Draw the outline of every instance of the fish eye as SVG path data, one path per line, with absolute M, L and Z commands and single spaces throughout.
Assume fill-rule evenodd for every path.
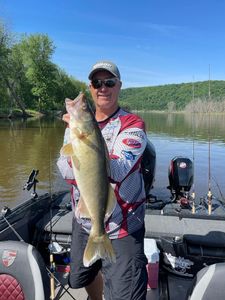
M 85 110 L 87 109 L 87 104 L 85 103 L 82 104 L 82 109 Z

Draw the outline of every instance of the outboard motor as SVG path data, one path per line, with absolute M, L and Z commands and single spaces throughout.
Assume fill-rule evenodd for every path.
M 176 198 L 173 200 L 178 200 L 182 197 L 183 197 L 187 198 L 188 193 L 192 187 L 194 174 L 193 169 L 193 165 L 192 161 L 188 158 L 183 157 L 179 156 L 180 157 L 176 156 L 171 160 L 169 168 L 169 175 L 168 173 L 169 180 L 169 184 L 168 189 L 170 189 L 172 196 Z
M 156 154 L 154 145 L 148 140 L 143 156 L 141 164 L 143 176 L 145 187 L 146 195 L 148 196 L 149 193 L 153 186 L 153 184 L 155 177 L 156 158 Z

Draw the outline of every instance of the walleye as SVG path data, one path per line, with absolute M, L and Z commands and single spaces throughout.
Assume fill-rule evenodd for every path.
M 100 258 L 107 258 L 111 261 L 115 262 L 115 254 L 110 240 L 105 230 L 104 221 L 106 216 L 110 216 L 116 203 L 114 191 L 108 180 L 109 168 L 108 150 L 101 132 L 93 113 L 86 100 L 84 94 L 80 93 L 75 100 L 66 100 L 66 109 L 70 116 L 69 124 L 70 130 L 70 143 L 62 147 L 61 154 L 67 156 L 71 156 L 73 170 L 79 191 L 80 191 L 80 197 L 78 207 L 81 217 L 86 218 L 90 218 L 92 226 L 87 244 L 84 252 L 83 261 L 84 266 L 88 267 Z

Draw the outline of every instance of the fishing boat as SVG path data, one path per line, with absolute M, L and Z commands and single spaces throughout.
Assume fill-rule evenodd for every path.
M 171 160 L 168 173 L 169 187 L 172 196 L 165 202 L 150 193 L 154 184 L 155 162 L 155 152 L 150 143 L 144 157 L 143 174 L 145 181 L 147 195 L 145 225 L 146 223 L 145 250 L 148 260 L 147 268 L 149 277 L 147 299 L 156 300 L 179 300 L 224 299 L 225 291 L 225 203 L 209 194 L 198 200 L 190 192 L 193 182 L 193 163 L 188 157 L 175 157 Z M 0 219 L 0 300 L 7 300 L 21 299 L 32 300 L 59 299 L 65 300 L 70 299 L 84 300 L 89 299 L 84 289 L 70 289 L 68 282 L 72 225 L 72 211 L 69 191 L 64 191 L 53 193 L 48 193 L 39 196 L 36 188 L 38 171 L 33 169 L 24 188 L 32 192 L 31 197 L 23 203 L 14 208 L 4 207 L 1 212 Z

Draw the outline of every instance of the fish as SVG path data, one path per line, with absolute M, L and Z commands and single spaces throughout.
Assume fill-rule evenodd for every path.
M 108 179 L 110 172 L 109 156 L 106 144 L 92 110 L 84 94 L 80 93 L 74 100 L 66 99 L 65 102 L 67 111 L 69 115 L 70 142 L 62 147 L 60 153 L 62 155 L 71 157 L 72 166 L 76 182 L 80 193 L 80 197 L 78 203 L 78 207 L 81 218 L 90 218 L 91 222 L 91 229 L 83 257 L 83 263 L 86 268 L 99 259 L 107 259 L 112 262 L 116 262 L 116 256 L 111 242 L 105 229 L 105 221 L 112 213 L 116 203 L 116 199 L 114 191 Z

